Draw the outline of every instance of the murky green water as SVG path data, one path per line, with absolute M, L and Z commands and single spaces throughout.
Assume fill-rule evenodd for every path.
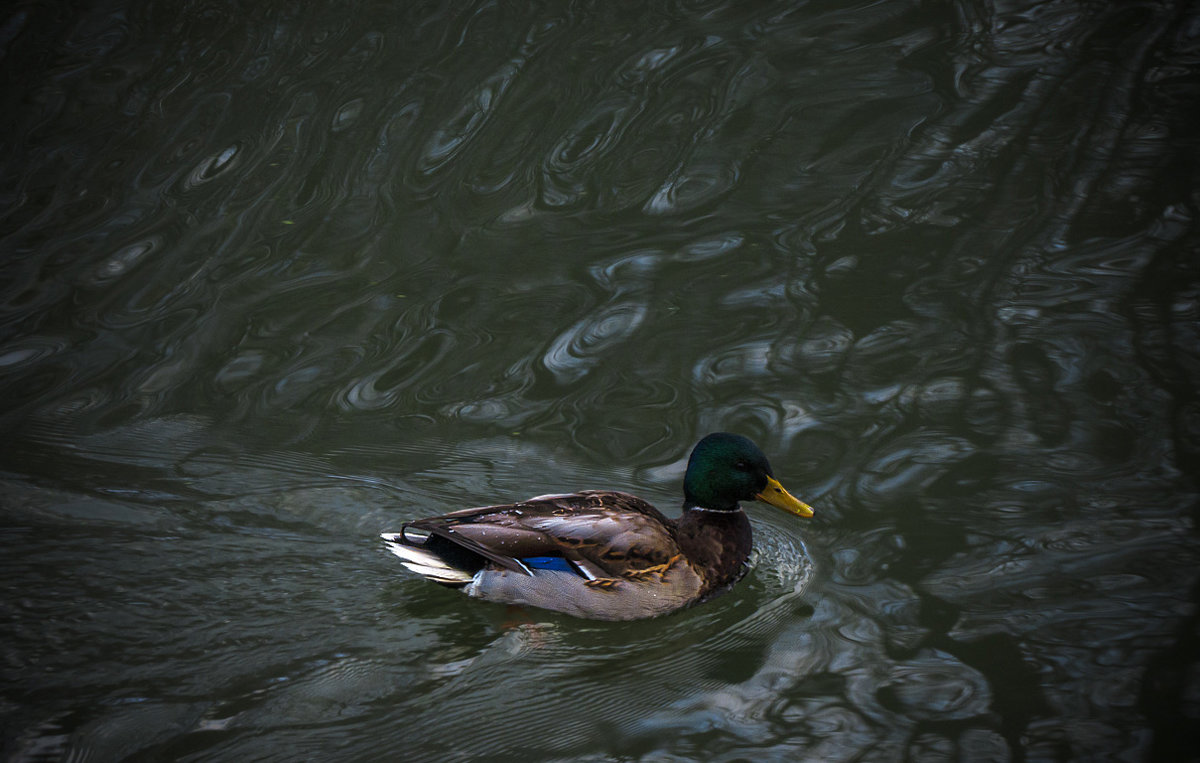
M 0 622 L 0 756 L 13 760 L 1175 760 L 1187 758 L 1200 709 L 1196 512 L 1200 466 L 1200 281 L 1195 104 L 1200 97 L 1200 7 L 1188 2 L 881 2 L 512 4 L 107 3 L 85 10 L 39 1 L 0 11 L 4 144 L 0 190 Z M 376 538 L 409 518 L 555 491 L 603 487 L 634 491 L 673 512 L 685 455 L 704 432 L 742 431 L 763 445 L 785 485 L 818 509 L 811 522 L 754 507 L 755 568 L 732 592 L 706 605 L 645 623 L 595 623 L 479 603 L 407 575 Z

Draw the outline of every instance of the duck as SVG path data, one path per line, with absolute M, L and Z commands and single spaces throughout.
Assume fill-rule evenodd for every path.
M 813 517 L 813 509 L 789 493 L 776 478 L 767 457 L 753 441 L 736 433 L 718 432 L 703 437 L 691 450 L 684 478 L 682 514 L 671 520 L 649 503 L 624 491 L 596 490 L 539 496 L 515 503 L 466 509 L 405 523 L 399 532 L 381 533 L 385 546 L 411 572 L 479 599 L 511 605 L 539 608 L 585 619 L 614 621 L 643 619 L 667 614 L 708 600 L 732 587 L 745 574 L 752 547 L 751 525 L 740 502 L 757 500 L 799 517 Z

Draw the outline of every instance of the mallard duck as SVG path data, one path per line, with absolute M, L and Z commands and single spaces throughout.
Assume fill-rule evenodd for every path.
M 801 517 L 813 516 L 812 509 L 782 488 L 763 452 L 749 438 L 729 433 L 713 433 L 700 440 L 689 457 L 683 485 L 683 514 L 670 520 L 644 500 L 623 492 L 596 491 L 540 496 L 512 504 L 468 509 L 406 523 L 400 532 L 381 534 L 386 546 L 410 570 L 435 582 L 460 589 L 470 596 L 501 603 L 539 607 L 589 619 L 630 620 L 661 615 L 705 600 L 729 587 L 743 576 L 752 546 L 750 522 L 738 502 L 756 499 Z

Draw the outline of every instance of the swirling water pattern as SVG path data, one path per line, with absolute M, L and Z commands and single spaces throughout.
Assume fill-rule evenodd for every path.
M 1195 100 L 1200 94 L 1195 3 L 963 2 L 939 5 L 888 0 L 859 3 L 459 4 L 24 4 L 0 13 L 6 147 L 0 203 L 0 500 L 2 756 L 16 760 L 213 759 L 927 760 L 1183 759 L 1199 712 L 1195 511 L 1200 439 Z M 751 508 L 757 547 L 748 578 L 722 598 L 664 619 L 608 625 L 487 606 L 403 575 L 378 546 L 375 534 L 417 516 L 568 488 L 632 489 L 666 508 L 677 502 L 683 458 L 702 432 L 740 430 L 764 445 L 784 482 L 818 508 L 810 523 Z

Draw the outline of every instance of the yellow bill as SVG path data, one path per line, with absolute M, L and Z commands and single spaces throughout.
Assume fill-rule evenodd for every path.
M 762 491 L 755 496 L 759 500 L 780 509 L 802 517 L 812 517 L 814 513 L 812 508 L 790 494 L 776 479 L 768 476 L 766 485 Z

